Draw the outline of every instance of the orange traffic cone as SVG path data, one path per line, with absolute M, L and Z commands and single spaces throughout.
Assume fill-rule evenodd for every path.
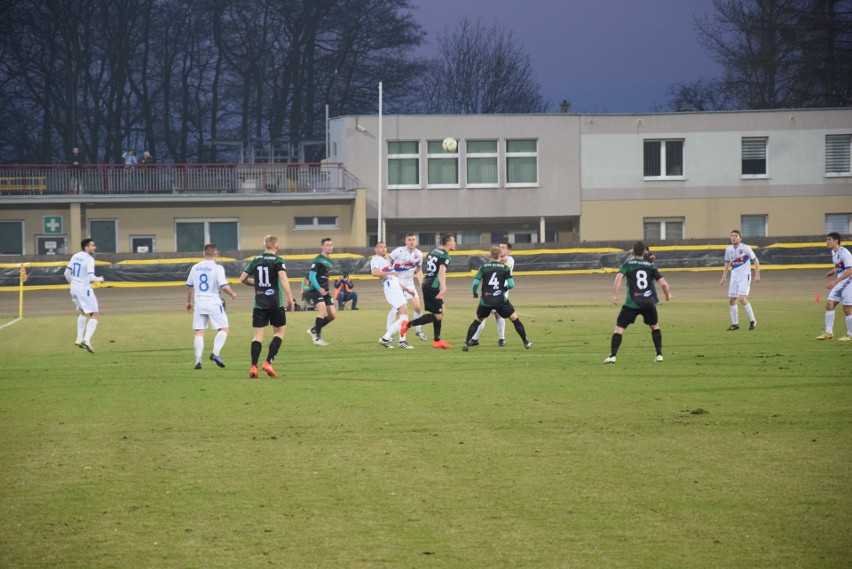
M 816 294 L 815 302 L 818 303 L 820 303 L 820 295 L 818 294 Z

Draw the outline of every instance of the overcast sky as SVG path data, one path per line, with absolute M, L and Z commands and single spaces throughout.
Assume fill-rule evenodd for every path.
M 542 85 L 544 96 L 552 101 L 555 110 L 561 100 L 567 98 L 572 104 L 572 112 L 597 113 L 640 113 L 652 111 L 655 104 L 662 106 L 667 100 L 666 91 L 674 82 L 721 76 L 721 68 L 699 46 L 692 16 L 712 15 L 712 0 L 412 0 L 414 18 L 428 33 L 423 55 L 434 56 L 438 36 L 446 30 L 452 30 L 458 20 L 466 14 L 512 32 L 531 58 L 532 66 Z

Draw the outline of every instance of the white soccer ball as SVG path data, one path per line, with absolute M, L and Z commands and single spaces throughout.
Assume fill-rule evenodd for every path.
M 455 152 L 457 148 L 457 140 L 451 137 L 448 137 L 443 140 L 442 146 L 445 152 Z

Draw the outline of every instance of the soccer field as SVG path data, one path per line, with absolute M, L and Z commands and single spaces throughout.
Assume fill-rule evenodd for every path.
M 228 367 L 193 370 L 191 316 L 184 312 L 184 287 L 97 290 L 103 314 L 90 354 L 73 346 L 75 317 L 67 290 L 26 293 L 24 319 L 16 322 L 18 294 L 0 292 L 0 475 L 0 567 L 530 567 L 600 568 L 847 567 L 852 553 L 852 388 L 852 344 L 814 339 L 823 329 L 824 271 L 762 271 L 763 281 L 751 288 L 759 328 L 728 333 L 726 289 L 717 284 L 722 270 L 710 272 L 664 272 L 676 298 L 660 307 L 665 362 L 656 364 L 647 326 L 628 327 L 616 365 L 603 366 L 618 308 L 610 303 L 612 275 L 518 276 L 512 299 L 535 346 L 525 351 L 511 325 L 507 326 L 508 347 L 498 349 L 492 320 L 479 346 L 464 354 L 460 348 L 475 309 L 468 278 L 452 278 L 443 335 L 456 349 L 436 350 L 414 338 L 415 350 L 385 350 L 377 343 L 388 312 L 377 281 L 357 280 L 360 311 L 345 310 L 324 332 L 329 347 L 314 347 L 306 333 L 315 312 L 288 313 L 287 334 L 275 365 L 280 377 L 247 380 L 251 334 L 248 287 L 235 287 L 240 297 L 228 306 L 232 329 L 222 355 Z M 839 311 L 834 333 L 843 333 L 843 319 Z

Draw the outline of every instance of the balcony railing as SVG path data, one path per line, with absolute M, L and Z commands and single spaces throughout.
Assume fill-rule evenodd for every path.
M 326 193 L 355 190 L 361 183 L 345 169 L 341 163 L 288 163 L 281 164 L 174 164 L 125 166 L 121 165 L 88 165 L 75 168 L 65 165 L 0 165 L 0 196 L 63 195 L 120 195 L 206 193 Z

